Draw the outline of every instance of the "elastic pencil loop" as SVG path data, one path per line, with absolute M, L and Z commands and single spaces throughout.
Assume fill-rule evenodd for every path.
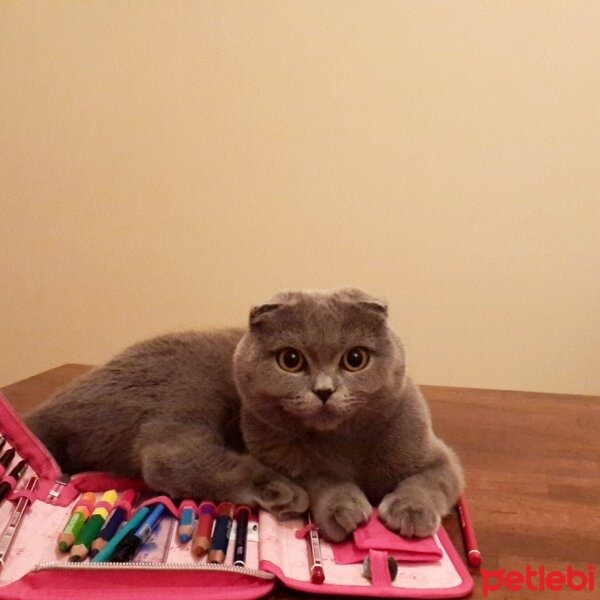
M 210 513 L 214 514 L 216 510 L 216 505 L 211 501 L 202 501 L 199 505 L 198 509 L 198 513 L 201 514 Z
M 114 504 L 111 510 L 118 509 L 116 508 L 121 508 L 125 510 L 126 515 L 127 519 L 130 517 L 133 509 L 131 503 L 126 501 L 120 500 L 115 504 Z
M 171 498 L 165 495 L 154 497 L 141 503 L 138 507 L 138 509 L 147 506 L 153 506 L 160 503 L 164 505 L 171 514 L 172 516 L 177 517 L 179 516 L 179 511 L 173 502 Z
M 249 517 L 251 513 L 251 510 L 249 506 L 245 505 L 239 505 L 236 510 L 234 516 L 237 519 L 241 513 L 241 512 L 246 511 L 247 511 Z
M 296 539 L 302 539 L 306 538 L 309 534 L 309 532 L 314 530 L 318 531 L 318 527 L 313 523 L 309 523 L 303 527 L 296 530 L 294 536 L 295 534 Z
M 93 509 L 94 510 L 102 508 L 106 510 L 108 514 L 109 513 L 111 512 L 113 508 L 113 504 L 109 502 L 100 500 L 94 504 Z
M 389 556 L 388 552 L 377 550 L 369 550 L 370 570 L 371 580 L 374 586 L 390 587 L 392 579 L 389 567 L 389 561 L 388 563 Z
M 126 514 L 126 518 L 129 519 L 133 510 L 133 507 L 131 502 L 123 498 L 121 498 L 118 502 L 114 504 L 113 509 L 121 508 L 125 510 Z
M 73 509 L 74 513 L 78 508 L 83 507 L 87 508 L 90 514 L 94 509 L 96 507 L 96 503 L 95 502 L 91 502 L 83 498 L 80 498 L 76 503 Z
M 194 511 L 194 515 L 197 516 L 198 512 L 198 506 L 195 501 L 194 501 L 190 499 L 183 499 L 180 504 L 177 515 L 180 518 L 182 514 L 184 509 L 189 508 L 190 508 Z
M 30 490 L 20 489 L 18 490 L 13 490 L 8 497 L 8 501 L 17 501 L 21 498 L 27 498 L 32 504 L 37 498 L 35 490 Z

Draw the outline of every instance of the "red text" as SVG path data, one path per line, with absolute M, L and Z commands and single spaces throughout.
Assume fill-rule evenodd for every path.
M 540 566 L 536 569 L 527 564 L 524 572 L 515 570 L 500 569 L 493 571 L 485 569 L 481 569 L 483 580 L 483 593 L 485 597 L 490 593 L 502 589 L 512 591 L 519 591 L 525 588 L 531 591 L 560 591 L 566 589 L 577 591 L 586 590 L 593 591 L 595 587 L 595 565 L 588 565 L 587 571 L 577 570 L 569 565 L 565 572 L 556 570 L 546 571 L 545 566 Z

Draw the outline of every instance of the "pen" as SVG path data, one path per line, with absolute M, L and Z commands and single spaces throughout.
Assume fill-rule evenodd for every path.
M 25 511 L 31 502 L 28 497 L 22 496 L 18 501 L 0 541 L 0 569 L 4 564 L 4 560 L 15 537 L 19 527 L 22 518 Z M 36 476 L 31 476 L 24 488 L 27 491 L 33 491 L 37 488 L 38 479 Z
M 3 475 L 6 469 L 10 464 L 15 455 L 16 452 L 14 448 L 10 448 L 1 455 L 0 460 L 0 476 Z
M 127 562 L 131 561 L 142 544 L 146 542 L 162 517 L 166 510 L 165 505 L 159 503 L 154 506 L 149 514 L 137 529 L 126 537 L 122 541 L 116 549 L 112 557 L 112 562 Z
M 233 566 L 245 566 L 246 556 L 246 551 L 248 527 L 248 523 L 250 512 L 249 506 L 239 506 L 236 512 L 236 529 L 234 557 Z
M 2 481 L 0 484 L 0 503 L 4 500 L 12 490 L 17 481 L 23 476 L 27 469 L 27 464 L 25 460 L 20 460 L 17 464 L 9 473 L 8 478 L 12 478 L 14 481 Z
M 137 530 L 137 529 L 144 521 L 150 512 L 150 508 L 146 506 L 137 510 L 130 520 L 126 522 L 124 526 L 120 529 L 104 548 L 99 551 L 96 555 L 91 558 L 91 562 L 105 562 L 109 561 L 116 550 L 124 539 Z
M 317 528 L 313 526 L 310 514 L 308 514 L 307 519 L 310 527 L 308 541 L 309 553 L 309 568 L 311 576 L 311 581 L 314 583 L 322 584 L 325 580 L 319 537 Z
M 465 496 L 461 495 L 457 504 L 457 510 L 466 553 L 467 555 L 467 561 L 471 566 L 476 567 L 480 566 L 482 563 L 482 557 L 478 548 L 473 526 Z

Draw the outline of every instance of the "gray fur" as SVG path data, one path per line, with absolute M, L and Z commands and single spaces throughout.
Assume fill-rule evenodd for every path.
M 285 519 L 310 509 L 324 536 L 332 541 L 341 540 L 368 518 L 375 504 L 387 526 L 406 535 L 429 536 L 456 501 L 464 483 L 456 455 L 433 434 L 427 407 L 418 387 L 405 374 L 404 348 L 388 324 L 386 304 L 359 290 L 346 288 L 332 291 L 283 292 L 251 311 L 249 328 L 167 335 L 134 346 L 75 382 L 26 419 L 28 424 L 49 448 L 67 472 L 101 469 L 124 475 L 142 476 L 150 487 L 180 497 L 210 498 L 258 505 Z M 294 374 L 283 370 L 276 360 L 279 351 L 291 347 L 303 353 L 307 367 Z M 371 357 L 365 368 L 354 373 L 342 367 L 341 356 L 352 347 L 368 348 Z

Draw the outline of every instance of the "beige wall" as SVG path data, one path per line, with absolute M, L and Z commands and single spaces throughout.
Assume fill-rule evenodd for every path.
M 357 285 L 389 298 L 392 321 L 405 338 L 412 373 L 422 383 L 600 394 L 600 3 L 595 1 L 397 2 L 4 2 L 0 4 L 0 385 L 66 362 L 100 362 L 133 341 L 172 329 L 245 323 L 248 307 L 282 288 Z

